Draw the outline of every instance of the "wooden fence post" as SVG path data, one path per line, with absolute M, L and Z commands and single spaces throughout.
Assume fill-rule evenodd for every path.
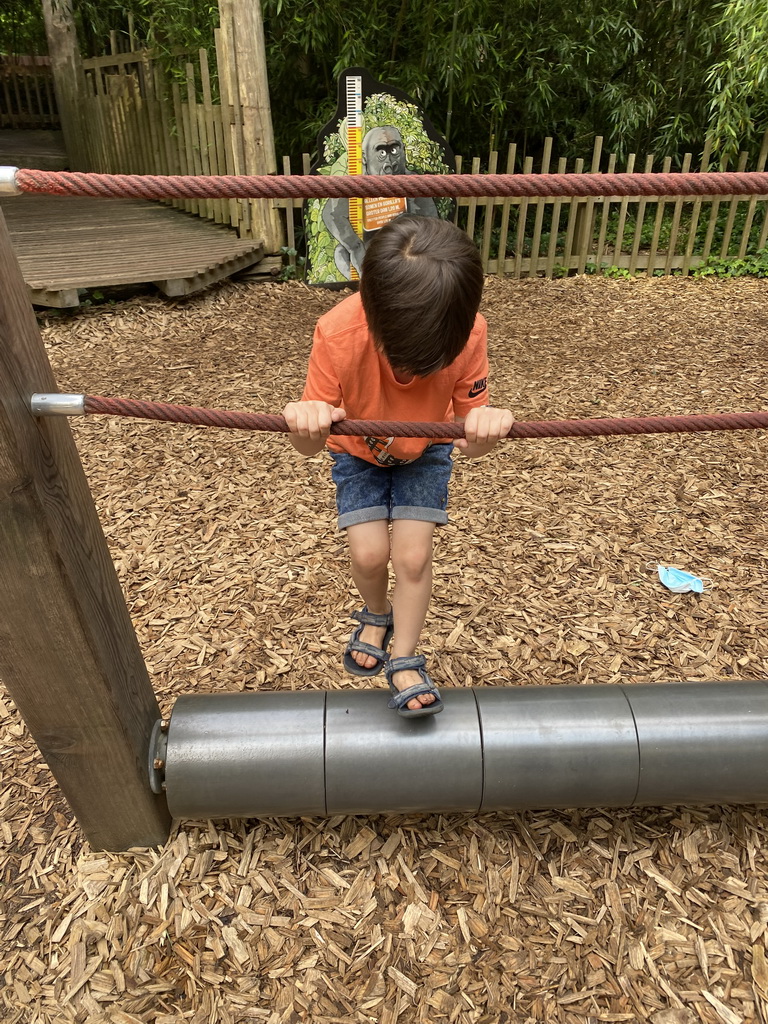
M 161 844 L 168 835 L 170 821 L 164 799 L 153 796 L 148 784 L 147 755 L 150 732 L 160 714 L 68 422 L 60 418 L 37 420 L 27 404 L 31 393 L 57 390 L 2 213 L 0 213 L 0 524 L 0 675 L 93 848 L 114 850 Z
M 219 0 L 220 30 L 223 52 L 218 55 L 221 76 L 226 78 L 226 87 L 221 87 L 222 109 L 225 95 L 239 102 L 241 119 L 234 129 L 241 133 L 244 167 L 239 173 L 258 175 L 275 174 L 277 167 L 269 92 L 261 0 L 238 4 L 233 0 Z M 251 236 L 264 242 L 266 253 L 277 253 L 285 242 L 278 209 L 266 200 L 251 201 Z
M 56 99 L 69 165 L 72 170 L 84 169 L 84 134 L 81 120 L 84 79 L 71 0 L 43 0 L 42 4 Z

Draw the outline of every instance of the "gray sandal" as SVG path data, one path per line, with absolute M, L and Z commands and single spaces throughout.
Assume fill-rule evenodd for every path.
M 438 689 L 425 670 L 426 661 L 423 655 L 409 657 L 389 658 L 384 667 L 385 675 L 392 695 L 387 706 L 391 709 L 396 709 L 399 715 L 403 717 L 422 717 L 434 715 L 442 711 L 444 707 Z M 398 690 L 392 682 L 392 677 L 395 673 L 407 669 L 415 669 L 421 677 L 422 682 L 414 685 L 402 691 Z M 426 694 L 434 694 L 435 700 L 430 704 L 424 705 L 419 709 L 410 709 L 406 706 L 411 699 Z
M 359 676 L 371 677 L 379 674 L 389 657 L 386 650 L 392 638 L 394 631 L 394 622 L 391 608 L 388 614 L 370 613 L 365 605 L 359 612 L 352 613 L 352 617 L 362 624 L 354 630 L 344 653 L 344 667 L 352 674 Z M 385 627 L 386 631 L 382 643 L 382 647 L 378 648 L 359 639 L 361 633 L 365 625 Z M 365 668 L 357 663 L 351 656 L 352 652 L 362 653 L 376 658 L 379 663 L 369 668 Z

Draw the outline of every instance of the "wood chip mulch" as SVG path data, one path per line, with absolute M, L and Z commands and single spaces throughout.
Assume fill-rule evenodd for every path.
M 622 1022 L 735 1024 L 768 1020 L 766 814 L 753 807 L 526 812 L 522 814 L 182 822 L 163 849 L 115 854 L 90 852 L 8 696 L 0 698 L 1 809 L 0 1018 L 7 1024 L 297 1024 L 448 1022 L 487 1024 Z M 450 524 L 438 534 L 434 597 L 423 644 L 434 678 L 448 685 L 500 685 L 768 678 L 766 431 L 709 434 L 507 442 L 484 460 L 456 463 Z M 164 711 L 183 692 L 264 688 L 350 687 L 340 660 L 354 606 L 343 539 L 336 531 L 327 458 L 300 460 L 281 437 L 93 417 L 72 424 L 142 647 Z M 492 397 L 524 419 L 747 411 L 767 408 L 767 281 L 571 279 L 488 282 L 484 307 L 491 325 Z M 39 321 L 61 389 L 272 412 L 299 395 L 314 321 L 341 296 L 299 285 L 231 283 L 178 305 L 150 296 Z M 702 596 L 670 594 L 657 582 L 655 562 L 677 565 L 714 581 Z

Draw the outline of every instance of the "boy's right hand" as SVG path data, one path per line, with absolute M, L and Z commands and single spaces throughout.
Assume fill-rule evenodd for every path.
M 305 439 L 324 442 L 330 433 L 331 425 L 346 418 L 345 410 L 320 401 L 301 401 L 287 403 L 282 414 L 286 421 L 290 434 Z

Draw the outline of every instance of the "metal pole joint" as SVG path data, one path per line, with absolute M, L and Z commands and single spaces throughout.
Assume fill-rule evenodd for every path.
M 13 166 L 0 166 L 0 194 L 21 194 L 21 190 L 17 183 L 16 176 L 19 169 Z
M 36 393 L 31 396 L 30 406 L 32 414 L 38 416 L 68 416 L 85 415 L 85 394 L 59 393 Z

